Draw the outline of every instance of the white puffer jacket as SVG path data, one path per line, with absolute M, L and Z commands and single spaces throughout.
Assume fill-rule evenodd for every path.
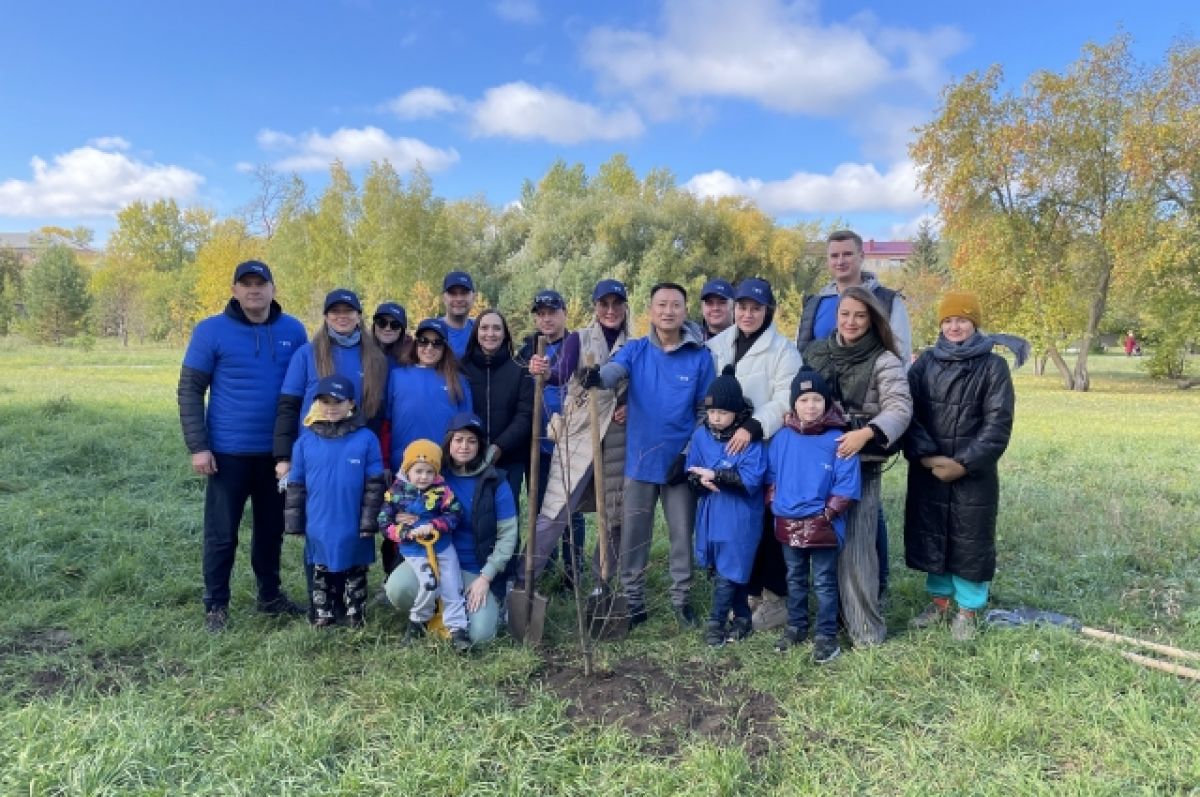
M 764 332 L 736 365 L 735 375 L 746 398 L 752 402 L 754 409 L 753 416 L 762 426 L 764 439 L 768 439 L 781 428 L 784 414 L 789 410 L 791 382 L 802 365 L 801 357 L 793 342 L 783 336 L 772 326 Z M 708 341 L 707 345 L 713 353 L 717 374 L 720 375 L 725 366 L 733 363 L 738 330 L 735 324 Z

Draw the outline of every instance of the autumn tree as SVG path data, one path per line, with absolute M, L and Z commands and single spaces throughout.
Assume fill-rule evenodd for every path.
M 972 74 L 945 90 L 936 118 L 920 129 L 911 153 L 921 170 L 922 187 L 939 203 L 947 234 L 957 243 L 953 270 L 956 281 L 983 293 L 991 319 L 1027 334 L 1053 359 L 1067 387 L 1077 390 L 1089 389 L 1088 357 L 1105 314 L 1114 275 L 1120 264 L 1119 234 L 1140 203 L 1125 158 L 1127 131 L 1132 111 L 1145 87 L 1144 77 L 1130 57 L 1128 39 L 1122 36 L 1105 46 L 1087 45 L 1082 58 L 1061 74 L 1036 73 L 1019 93 L 1002 91 L 1002 73 L 998 66 L 983 74 Z M 1059 352 L 1064 345 L 1078 345 L 1075 365 L 1069 368 Z

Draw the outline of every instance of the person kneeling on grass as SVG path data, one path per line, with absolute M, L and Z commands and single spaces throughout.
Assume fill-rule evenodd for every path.
M 950 290 L 939 304 L 940 334 L 935 346 L 922 354 L 908 374 L 913 400 L 913 416 L 903 452 L 909 461 L 905 519 L 905 558 L 909 568 L 927 573 L 926 586 L 932 601 L 910 624 L 922 629 L 949 620 L 951 599 L 959 606 L 949 628 L 955 640 L 967 641 L 975 635 L 975 613 L 985 605 L 996 564 L 996 524 L 999 497 L 998 462 L 1008 446 L 1013 424 L 1015 397 L 1007 362 L 991 350 L 998 342 L 1014 351 L 1018 368 L 1029 354 L 1029 343 L 1012 335 L 985 335 L 978 330 L 982 313 L 979 299 L 972 293 Z
M 816 631 L 812 653 L 815 664 L 827 663 L 841 654 L 837 641 L 839 599 L 837 569 L 838 552 L 846 537 L 845 511 L 860 497 L 861 483 L 859 456 L 838 457 L 839 441 L 848 425 L 838 405 L 833 402 L 830 387 L 818 372 L 804 367 L 794 378 L 791 388 L 792 410 L 784 416 L 784 428 L 773 438 L 768 451 L 767 483 L 771 509 L 775 517 L 775 535 L 782 548 L 787 568 L 788 625 L 774 648 L 783 653 L 806 639 L 808 626 L 808 598 L 810 573 L 817 600 Z
M 340 609 L 348 626 L 359 627 L 364 624 L 368 566 L 374 561 L 375 522 L 386 484 L 377 437 L 363 425 L 363 418 L 355 410 L 354 385 L 344 377 L 333 375 L 322 378 L 317 385 L 314 402 L 304 420 L 304 431 L 293 445 L 285 506 L 285 533 L 306 535 L 305 561 L 314 568 L 310 596 L 313 612 L 310 619 L 315 627 L 333 626 Z
M 442 622 L 449 631 L 452 644 L 459 652 L 466 652 L 471 645 L 467 630 L 468 625 L 459 560 L 452 542 L 452 535 L 463 519 L 463 506 L 440 474 L 442 450 L 435 442 L 419 438 L 404 449 L 400 471 L 386 496 L 377 521 L 386 536 L 398 544 L 403 560 L 396 570 L 408 567 L 417 576 L 418 590 L 409 613 L 409 637 L 424 636 L 427 622 L 434 616 L 438 600 L 442 600 Z M 428 540 L 436 538 L 432 545 L 437 571 L 429 560 Z
M 696 430 L 691 439 L 686 462 L 689 483 L 698 496 L 695 527 L 695 554 L 698 565 L 715 569 L 712 612 L 705 628 L 705 641 L 711 647 L 721 647 L 728 641 L 739 641 L 750 635 L 752 627 L 747 585 L 761 535 L 764 507 L 762 484 L 766 466 L 764 447 L 762 441 L 751 441 L 736 454 L 729 453 L 728 446 L 734 434 L 750 416 L 753 410 L 745 396 L 730 364 L 708 389 L 704 402 L 706 425 Z M 732 610 L 733 621 L 727 630 L 727 620 Z

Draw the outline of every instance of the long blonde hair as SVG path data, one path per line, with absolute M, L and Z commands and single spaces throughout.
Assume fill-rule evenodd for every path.
M 359 405 L 364 418 L 371 419 L 378 414 L 387 387 L 388 371 L 387 359 L 372 335 L 364 329 L 360 320 L 360 355 L 363 373 L 361 401 Z M 319 379 L 335 373 L 328 323 L 324 320 L 312 341 L 314 359 Z

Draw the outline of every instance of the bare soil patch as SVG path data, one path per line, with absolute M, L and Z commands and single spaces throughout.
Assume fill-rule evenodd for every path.
M 698 737 L 721 746 L 742 746 L 751 761 L 765 756 L 778 738 L 777 720 L 779 707 L 775 697 L 729 681 L 727 674 L 739 666 L 735 661 L 722 662 L 719 668 L 708 663 L 688 662 L 688 672 L 673 672 L 649 658 L 628 659 L 590 677 L 584 675 L 581 664 L 551 657 L 531 679 L 532 684 L 568 703 L 567 716 L 579 722 L 619 727 L 637 739 L 648 752 L 664 756 L 675 756 L 686 743 Z M 519 705 L 529 702 L 531 686 L 523 686 L 511 695 Z

